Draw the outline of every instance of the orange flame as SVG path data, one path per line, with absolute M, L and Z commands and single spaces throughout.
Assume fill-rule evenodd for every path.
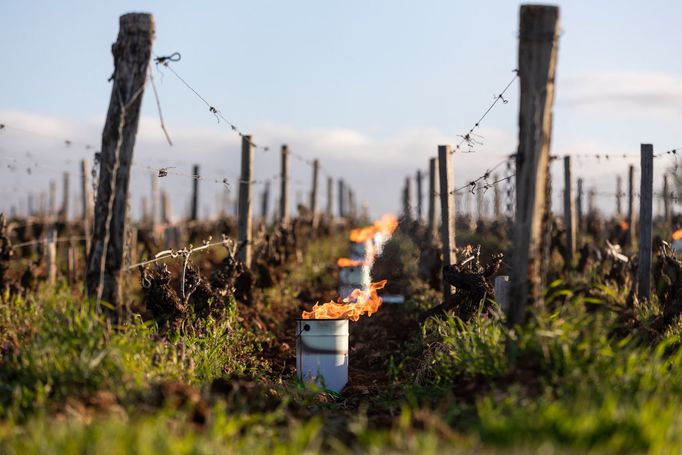
M 368 226 L 351 230 L 350 237 L 351 242 L 360 243 L 371 239 L 378 233 L 382 233 L 387 237 L 393 234 L 393 232 L 397 229 L 398 221 L 395 215 L 391 214 L 385 214 L 381 219 L 376 221 L 372 226 Z
M 341 258 L 337 260 L 337 264 L 338 266 L 343 268 L 348 267 L 357 267 L 365 265 L 365 261 L 361 260 L 356 260 L 348 258 Z
M 333 301 L 321 305 L 317 302 L 310 311 L 303 311 L 302 315 L 302 319 L 348 319 L 356 322 L 365 312 L 369 316 L 377 312 L 382 303 L 382 299 L 377 295 L 377 290 L 384 288 L 387 283 L 387 280 L 371 283 L 369 293 L 356 288 L 348 298 L 344 299 L 342 303 L 333 302 Z
M 682 239 L 682 229 L 678 229 L 680 230 L 675 231 L 672 236 L 673 240 L 678 240 Z

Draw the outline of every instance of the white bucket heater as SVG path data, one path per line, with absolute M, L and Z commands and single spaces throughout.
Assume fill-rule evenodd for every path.
M 349 319 L 297 319 L 297 336 L 296 340 L 297 370 L 298 379 L 305 382 L 314 382 L 325 389 L 337 392 L 341 391 L 348 381 Z

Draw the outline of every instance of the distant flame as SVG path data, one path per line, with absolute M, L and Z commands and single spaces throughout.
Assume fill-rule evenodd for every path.
M 382 303 L 382 299 L 377 295 L 377 290 L 384 288 L 387 283 L 387 280 L 371 283 L 369 293 L 360 289 L 355 289 L 348 298 L 344 299 L 342 303 L 330 302 L 321 305 L 317 302 L 310 311 L 304 311 L 302 314 L 302 319 L 349 319 L 356 322 L 365 312 L 369 316 L 377 312 Z
M 682 239 L 682 229 L 678 229 L 680 230 L 675 231 L 672 236 L 673 240 L 678 240 Z
M 351 242 L 360 243 L 373 239 L 376 234 L 380 233 L 389 238 L 397 228 L 398 224 L 398 221 L 395 215 L 391 214 L 385 214 L 381 219 L 376 221 L 373 225 L 351 230 L 350 237 Z
M 340 267 L 357 267 L 362 266 L 366 264 L 366 262 L 362 260 L 356 260 L 348 258 L 341 258 L 337 260 L 337 265 Z

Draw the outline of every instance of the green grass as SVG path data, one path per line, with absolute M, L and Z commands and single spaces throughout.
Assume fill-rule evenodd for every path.
M 546 309 L 539 309 L 525 326 L 510 330 L 499 312 L 475 316 L 467 322 L 454 317 L 427 320 L 420 331 L 405 334 L 403 355 L 390 363 L 392 383 L 354 408 L 345 397 L 333 397 L 280 378 L 262 359 L 261 347 L 273 334 L 243 329 L 237 309 L 232 305 L 223 321 L 208 320 L 162 336 L 154 325 L 135 318 L 125 327 L 111 327 L 77 292 L 46 289 L 28 298 L 15 298 L 0 304 L 0 454 L 77 453 L 207 454 L 260 453 L 507 453 L 682 453 L 682 358 L 680 321 L 654 336 L 649 327 L 660 312 L 656 300 L 637 306 L 628 318 L 623 318 L 627 291 L 604 282 L 594 269 L 583 277 L 571 274 L 549 285 Z M 293 298 L 302 288 L 334 289 L 333 261 L 348 250 L 344 235 L 313 241 L 301 260 L 286 271 L 284 284 L 259 295 L 266 307 L 301 305 Z M 206 425 L 192 424 L 193 406 L 149 406 L 148 395 L 157 383 L 170 380 L 194 386 L 211 406 Z M 399 268 L 412 293 L 402 311 L 415 311 L 437 304 L 438 292 L 426 291 L 416 278 L 417 270 L 410 264 Z M 223 400 L 207 393 L 213 379 L 250 376 L 261 389 L 256 395 L 246 389 Z M 121 411 L 83 410 L 72 404 L 103 391 L 114 394 Z M 401 234 L 389 249 L 417 258 L 416 249 L 407 236 Z M 265 397 L 275 397 L 272 406 L 262 405 Z M 378 424 L 377 414 L 383 414 L 389 423 Z

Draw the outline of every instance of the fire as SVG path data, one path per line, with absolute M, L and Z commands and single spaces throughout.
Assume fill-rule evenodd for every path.
M 377 233 L 381 233 L 386 237 L 390 237 L 397 228 L 398 224 L 398 221 L 395 215 L 391 214 L 385 214 L 381 219 L 376 221 L 372 226 L 368 226 L 351 230 L 350 237 L 351 242 L 360 243 L 373 239 Z
M 302 314 L 302 319 L 348 319 L 356 322 L 365 312 L 369 316 L 377 312 L 382 303 L 382 299 L 377 295 L 377 290 L 384 288 L 387 283 L 387 279 L 370 284 L 369 292 L 365 292 L 359 289 L 355 289 L 349 298 L 344 299 L 342 303 L 334 302 L 329 302 L 321 305 L 317 302 L 310 311 L 304 311 Z
M 678 229 L 680 230 L 675 231 L 672 236 L 673 240 L 678 240 L 682 239 L 682 229 Z
M 348 258 L 341 258 L 337 260 L 337 265 L 340 267 L 357 267 L 365 265 L 365 261 L 361 260 L 356 260 Z

